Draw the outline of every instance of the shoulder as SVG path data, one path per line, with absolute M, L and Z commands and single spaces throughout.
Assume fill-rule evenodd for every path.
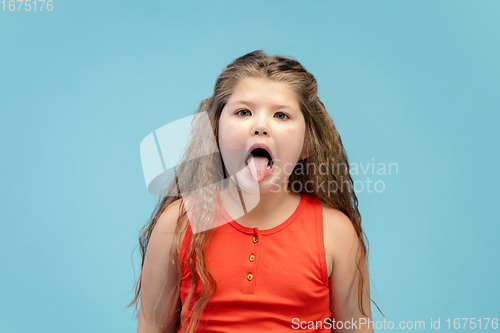
M 323 226 L 325 246 L 327 253 L 327 258 L 329 257 L 334 262 L 344 259 L 351 254 L 352 250 L 357 250 L 358 241 L 358 237 L 351 221 L 343 212 L 323 202 L 322 201 L 323 221 Z
M 182 242 L 188 220 L 186 215 L 179 222 L 178 220 L 181 213 L 181 207 L 182 199 L 177 199 L 167 206 L 163 212 L 160 216 L 153 230 L 151 237 L 160 238 L 164 239 L 167 238 L 171 241 L 174 236 L 177 225 L 180 223 L 180 229 L 181 233 L 179 236 Z
M 357 235 L 351 220 L 350 221 L 349 217 L 339 210 L 327 204 L 328 203 L 321 202 L 322 206 L 323 216 L 323 222 L 324 230 L 328 232 L 329 235 L 334 236 L 334 238 L 344 238 L 346 237 L 351 238 L 353 237 L 357 239 Z

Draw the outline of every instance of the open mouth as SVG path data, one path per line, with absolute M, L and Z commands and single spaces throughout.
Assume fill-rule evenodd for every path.
M 256 148 L 249 153 L 245 161 L 245 167 L 246 165 L 248 168 L 248 164 L 251 158 L 254 158 L 254 160 L 262 158 L 267 158 L 268 160 L 266 170 L 270 170 L 273 166 L 274 162 L 267 150 L 266 150 L 262 148 Z
M 265 178 L 273 173 L 274 168 L 274 164 L 272 156 L 268 150 L 260 147 L 256 147 L 255 149 L 251 150 L 246 159 L 245 160 L 245 167 L 244 169 L 246 173 L 252 176 L 255 181 L 260 182 Z

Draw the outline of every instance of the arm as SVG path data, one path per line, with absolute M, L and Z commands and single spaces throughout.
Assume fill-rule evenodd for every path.
M 173 242 L 175 242 L 174 235 L 179 213 L 179 207 L 181 200 L 177 200 L 165 209 L 153 230 L 149 241 L 142 270 L 141 293 L 141 302 L 138 317 L 138 328 L 137 333 L 170 333 L 175 331 L 179 323 L 180 303 L 179 299 L 173 300 L 176 289 L 178 276 L 177 263 L 177 258 L 171 258 L 170 253 Z M 180 234 L 181 240 L 184 235 Z
M 351 222 L 347 216 L 338 210 L 324 206 L 324 220 L 325 240 L 327 251 L 329 251 L 333 269 L 329 279 L 330 283 L 330 292 L 332 319 L 336 321 L 342 321 L 344 325 L 348 321 L 348 326 L 341 329 L 336 328 L 332 331 L 339 332 L 362 333 L 369 333 L 373 332 L 373 324 L 367 325 L 371 319 L 369 280 L 367 263 L 362 256 L 361 248 L 358 252 L 359 244 L 357 234 Z M 359 272 L 356 263 L 359 262 L 363 273 L 364 281 L 363 306 L 365 313 L 369 316 L 364 316 L 361 312 L 358 305 Z M 353 322 L 358 325 L 352 325 Z

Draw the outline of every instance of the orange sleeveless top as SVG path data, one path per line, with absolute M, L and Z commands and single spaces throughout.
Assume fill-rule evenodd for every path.
M 320 199 L 302 193 L 301 201 L 293 214 L 281 224 L 271 229 L 264 230 L 244 227 L 234 220 L 223 210 L 222 215 L 229 222 L 216 228 L 206 251 L 207 268 L 214 276 L 217 282 L 217 289 L 213 297 L 201 314 L 197 332 L 296 332 L 300 322 L 319 321 L 325 323 L 331 317 L 329 283 L 326 264 L 323 234 L 322 208 Z M 184 304 L 192 283 L 192 276 L 188 263 L 182 268 L 180 295 L 182 304 Z M 180 259 L 186 262 L 192 235 L 191 225 L 189 225 L 180 250 Z M 198 299 L 202 291 L 202 284 L 198 279 L 193 299 Z M 316 323 L 316 329 L 307 332 L 332 332 Z M 188 318 L 192 315 L 193 298 L 187 311 Z

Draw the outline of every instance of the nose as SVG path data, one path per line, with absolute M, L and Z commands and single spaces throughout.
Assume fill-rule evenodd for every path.
M 267 130 L 261 129 L 255 129 L 254 131 L 254 135 L 258 135 L 262 134 L 265 135 L 269 134 L 267 132 Z
M 252 135 L 260 135 L 269 136 L 270 132 L 267 122 L 265 119 L 259 119 L 256 123 L 252 129 Z

